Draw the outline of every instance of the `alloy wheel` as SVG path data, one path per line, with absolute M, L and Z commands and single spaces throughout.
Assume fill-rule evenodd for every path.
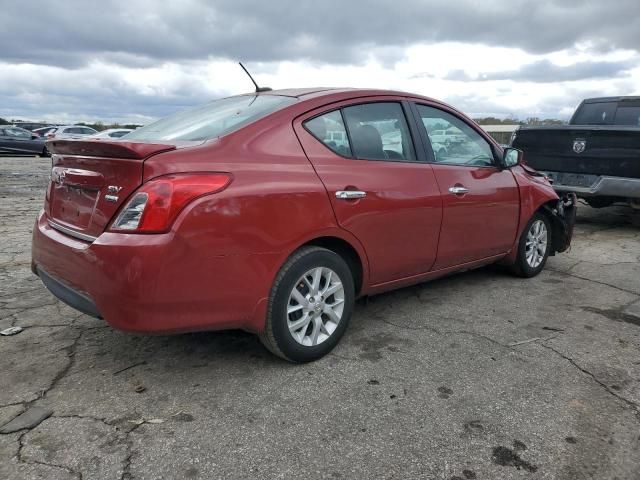
M 298 343 L 305 346 L 316 346 L 327 340 L 337 328 L 343 314 L 345 299 L 345 292 L 343 284 L 340 278 L 332 269 L 325 267 L 317 267 L 308 271 L 299 278 L 290 294 L 287 306 L 287 325 L 292 338 Z
M 543 220 L 538 219 L 531 225 L 526 238 L 526 244 L 525 257 L 528 265 L 532 268 L 537 268 L 544 261 L 547 250 L 548 238 L 547 228 Z

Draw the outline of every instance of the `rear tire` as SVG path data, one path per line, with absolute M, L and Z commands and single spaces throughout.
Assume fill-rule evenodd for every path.
M 553 243 L 551 226 L 549 221 L 546 216 L 537 211 L 531 218 L 523 231 L 520 239 L 518 245 L 517 259 L 511 269 L 515 275 L 526 278 L 530 278 L 539 274 L 543 269 L 547 260 Z
M 45 146 L 39 156 L 42 157 L 49 157 L 50 155 L 48 150 Z
M 267 349 L 276 355 L 291 362 L 299 363 L 317 360 L 331 351 L 337 344 L 347 328 L 353 309 L 355 294 L 353 275 L 344 259 L 333 251 L 320 247 L 311 246 L 301 248 L 290 257 L 281 268 L 273 284 L 268 307 L 265 330 L 260 335 L 260 339 Z

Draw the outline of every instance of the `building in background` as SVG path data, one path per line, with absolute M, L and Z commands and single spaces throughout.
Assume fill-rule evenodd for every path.
M 482 129 L 483 129 L 493 137 L 496 141 L 502 145 L 509 145 L 511 141 L 511 137 L 513 133 L 520 125 L 516 124 L 499 124 L 497 125 L 480 125 Z

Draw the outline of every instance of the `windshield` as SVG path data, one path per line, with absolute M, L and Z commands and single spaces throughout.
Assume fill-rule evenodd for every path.
M 124 137 L 128 140 L 164 141 L 171 140 L 202 141 L 221 136 L 248 124 L 295 102 L 296 98 L 273 95 L 244 95 L 217 100 L 202 106 L 182 111 L 131 132 Z

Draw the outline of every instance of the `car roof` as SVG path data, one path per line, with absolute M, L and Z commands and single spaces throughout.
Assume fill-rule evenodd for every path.
M 273 90 L 257 93 L 259 95 L 275 95 L 291 97 L 305 100 L 313 98 L 319 98 L 332 96 L 349 97 L 376 96 L 397 96 L 421 98 L 439 103 L 443 103 L 431 98 L 416 94 L 400 91 L 381 89 L 330 87 L 314 87 L 310 88 L 294 88 Z M 243 95 L 256 95 L 255 91 Z
M 585 103 L 594 103 L 613 102 L 636 101 L 640 100 L 640 96 L 617 96 L 613 97 L 603 97 L 589 98 L 582 101 Z

